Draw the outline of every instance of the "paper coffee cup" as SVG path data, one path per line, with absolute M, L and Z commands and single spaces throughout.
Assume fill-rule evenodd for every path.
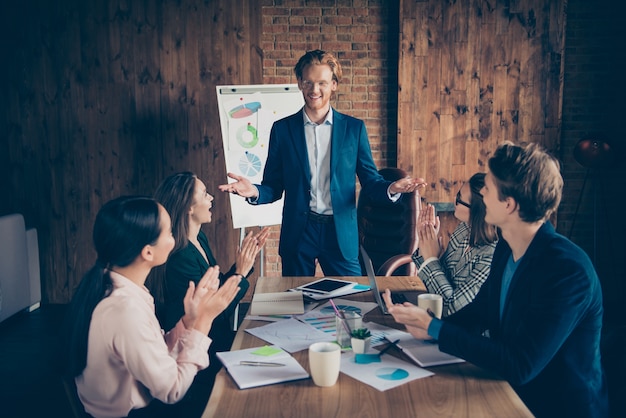
M 427 293 L 418 295 L 417 303 L 418 307 L 431 311 L 437 318 L 441 319 L 442 315 L 443 307 L 443 300 L 441 295 Z
M 341 349 L 339 345 L 333 342 L 318 342 L 312 344 L 309 348 L 309 363 L 311 376 L 315 385 L 323 387 L 333 386 L 337 381 L 340 369 Z

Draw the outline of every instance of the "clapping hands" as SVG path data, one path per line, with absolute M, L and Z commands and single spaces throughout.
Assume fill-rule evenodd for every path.
M 255 234 L 251 231 L 245 236 L 239 249 L 238 249 L 236 261 L 236 272 L 246 277 L 253 266 L 257 256 L 260 251 L 265 244 L 266 241 L 269 234 L 269 227 L 265 227 Z
M 219 288 L 219 266 L 209 268 L 197 285 L 190 281 L 184 300 L 185 316 L 182 318 L 186 328 L 190 329 L 193 328 L 207 335 L 214 320 L 233 300 L 239 290 L 238 286 L 241 279 L 239 276 L 232 276 Z
M 440 220 L 438 216 L 435 216 L 435 208 L 430 204 L 426 204 L 420 212 L 418 220 L 418 246 L 420 253 L 424 259 L 431 257 L 439 257 L 441 250 L 441 244 L 439 239 L 440 225 Z

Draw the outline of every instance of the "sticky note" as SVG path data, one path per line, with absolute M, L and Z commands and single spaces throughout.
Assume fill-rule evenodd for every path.
M 282 352 L 282 350 L 274 347 L 268 346 L 264 346 L 250 353 L 252 354 L 262 356 L 269 356 L 277 354 Z

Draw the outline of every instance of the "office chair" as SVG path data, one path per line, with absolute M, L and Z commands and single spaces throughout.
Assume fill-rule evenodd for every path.
M 75 383 L 73 379 L 61 376 L 61 382 L 65 392 L 69 407 L 72 412 L 72 416 L 75 418 L 87 418 L 92 416 L 86 413 L 78 395 Z
M 357 213 L 359 232 L 359 241 L 371 258 L 377 275 L 386 276 L 396 275 L 407 276 L 417 276 L 417 269 L 410 256 L 417 249 L 418 241 L 418 228 L 417 221 L 421 206 L 420 194 L 416 191 L 412 193 L 403 194 L 400 200 L 394 203 L 389 201 L 373 201 L 361 193 L 358 200 Z M 395 181 L 408 175 L 404 170 L 397 168 L 383 168 L 378 171 L 387 181 Z

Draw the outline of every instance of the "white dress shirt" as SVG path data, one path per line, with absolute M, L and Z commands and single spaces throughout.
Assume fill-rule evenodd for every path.
M 303 111 L 303 118 L 306 143 L 311 177 L 310 194 L 310 210 L 316 213 L 326 215 L 333 215 L 332 203 L 330 193 L 330 173 L 331 143 L 333 119 L 333 110 L 331 108 L 322 123 L 318 124 L 311 121 L 305 111 Z

